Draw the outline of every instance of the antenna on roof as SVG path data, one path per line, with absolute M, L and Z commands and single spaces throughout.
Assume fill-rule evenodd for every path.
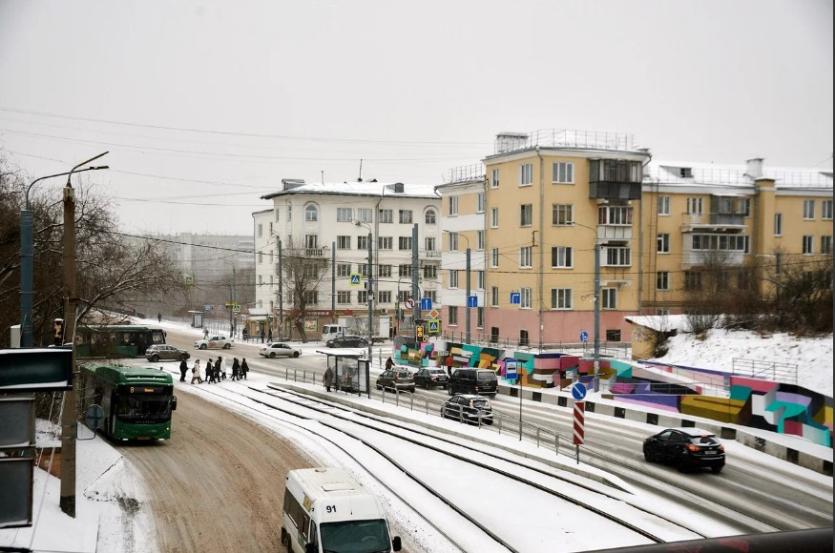
M 324 171 L 322 170 L 320 170 L 321 176 L 321 184 L 324 184 Z
M 358 182 L 362 182 L 362 157 L 361 159 L 360 157 Z

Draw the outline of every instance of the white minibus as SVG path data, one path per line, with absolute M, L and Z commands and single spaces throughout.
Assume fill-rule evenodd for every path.
M 293 553 L 385 553 L 402 550 L 400 537 L 390 537 L 388 526 L 384 513 L 377 499 L 363 488 L 346 470 L 338 468 L 310 468 L 288 471 L 283 506 L 284 511 L 281 532 L 281 542 Z

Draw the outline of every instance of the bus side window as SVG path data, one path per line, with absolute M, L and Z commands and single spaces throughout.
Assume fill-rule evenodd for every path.
M 302 523 L 299 529 L 301 534 L 305 540 L 308 541 L 308 532 L 310 524 L 310 517 L 304 512 L 302 519 Z
M 313 550 L 317 552 L 319 551 L 318 538 L 318 529 L 315 523 L 314 524 L 311 520 L 309 536 L 309 543 L 313 546 Z

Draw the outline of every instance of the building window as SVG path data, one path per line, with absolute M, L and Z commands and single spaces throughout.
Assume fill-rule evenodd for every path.
M 432 225 L 436 224 L 436 217 L 437 219 L 436 213 L 434 209 L 430 209 L 425 212 L 425 223 L 428 224 L 432 224 Z
M 259 264 L 263 263 L 263 252 L 259 251 L 258 254 L 258 262 Z
M 269 224 L 269 236 L 272 236 L 273 234 L 273 224 L 271 221 Z
M 263 224 L 260 224 L 260 222 L 257 226 L 257 235 L 258 237 L 262 237 L 263 235 Z
M 820 252 L 821 254 L 830 255 L 832 254 L 832 235 L 822 235 L 821 238 L 821 245 Z
M 435 252 L 436 250 L 436 239 L 433 237 L 426 237 L 425 240 L 425 250 L 428 252 Z
M 358 297 L 357 299 L 359 304 L 367 304 L 368 302 L 368 292 L 363 290 L 359 291 L 358 292 Z
M 782 236 L 782 213 L 774 213 L 774 236 Z
M 432 264 L 428 264 L 423 266 L 423 277 L 426 279 L 437 279 L 438 269 L 438 265 Z
M 378 237 L 378 250 L 393 250 L 393 237 Z
M 685 286 L 685 290 L 693 291 L 697 290 L 701 290 L 702 286 L 702 274 L 697 271 L 685 271 L 684 274 Z
M 318 235 L 310 234 L 305 235 L 305 249 L 318 249 Z
M 351 304 L 351 291 L 337 291 L 337 304 Z
M 657 199 L 657 214 L 659 215 L 668 216 L 670 213 L 670 196 L 659 196 Z
M 530 226 L 532 223 L 532 204 L 522 204 L 520 207 L 520 226 Z
M 656 288 L 659 290 L 669 290 L 669 272 L 665 271 L 657 271 Z
M 477 280 L 477 289 L 482 290 L 484 289 L 485 277 L 485 271 L 481 270 L 477 271 L 476 270 Z
M 357 221 L 364 223 L 369 223 L 373 222 L 373 209 L 369 208 L 357 208 Z
M 258 285 L 263 285 L 263 275 L 258 275 Z
M 391 291 L 380 291 L 378 294 L 378 303 L 381 304 L 387 304 L 391 303 Z M 359 302 L 362 303 L 364 302 Z
M 813 254 L 813 236 L 809 235 L 804 235 L 802 238 L 802 254 Z
M 449 196 L 449 206 L 448 214 L 451 216 L 457 215 L 459 208 L 459 198 L 456 196 Z
M 485 196 L 483 192 L 479 192 L 476 196 L 476 213 L 483 213 L 485 205 Z
M 621 329 L 606 329 L 606 342 L 621 342 Z
M 412 250 L 412 237 L 408 236 L 400 236 L 398 242 L 399 250 Z
M 702 198 L 696 197 L 687 198 L 687 214 L 694 215 L 702 215 L 703 211 L 702 209 L 703 205 Z
M 353 212 L 352 208 L 337 207 L 337 222 L 353 222 Z
M 551 289 L 551 309 L 568 310 L 572 309 L 572 290 L 568 288 L 560 288 L 556 289 Z
M 478 230 L 476 233 L 477 250 L 483 250 L 484 248 L 485 234 L 483 230 Z
M 458 324 L 458 306 L 448 306 L 448 325 L 453 326 Z
M 393 223 L 393 209 L 379 209 L 378 214 L 379 212 L 379 223 Z
M 692 250 L 701 250 L 734 251 L 748 253 L 749 249 L 749 237 L 744 235 L 728 235 L 706 234 L 692 234 Z
M 521 301 L 520 307 L 527 309 L 531 308 L 532 302 L 532 288 L 527 287 L 523 287 L 520 291 Z
M 391 277 L 392 271 L 392 265 L 386 264 L 379 265 L 377 270 L 378 274 L 378 277 Z
M 433 304 L 437 303 L 437 291 L 435 290 L 424 290 L 423 294 L 423 298 L 427 298 L 430 299 Z
M 337 277 L 350 277 L 352 266 L 351 264 L 337 264 Z
M 631 266 L 631 248 L 627 247 L 606 247 L 606 266 Z
M 318 304 L 318 291 L 305 291 L 304 294 L 304 298 L 307 305 L 314 305 Z
M 404 302 L 410 299 L 411 297 L 411 292 L 408 290 L 402 290 L 398 291 L 398 302 Z
M 553 173 L 552 182 L 554 183 L 569 184 L 574 184 L 574 164 L 571 162 L 553 162 Z
M 833 200 L 824 200 L 822 203 L 822 219 L 827 220 L 833 220 Z
M 357 249 L 360 250 L 367 250 L 368 248 L 368 236 L 363 235 L 357 237 Z
M 815 215 L 815 200 L 804 200 L 803 207 L 803 218 L 807 220 L 814 219 Z
M 499 335 L 500 331 L 498 327 L 491 327 L 490 336 L 490 342 L 495 343 L 499 342 Z
M 632 224 L 632 207 L 612 206 L 601 206 L 599 209 L 599 213 L 598 224 L 605 225 L 618 225 L 627 226 Z
M 520 168 L 520 186 L 527 186 L 532 184 L 533 178 L 533 164 L 522 164 Z
M 401 277 L 411 278 L 412 274 L 412 265 L 408 264 L 402 264 L 398 266 L 398 276 Z
M 458 288 L 458 271 L 456 270 L 450 270 L 448 271 L 449 277 L 449 288 Z
M 412 210 L 405 210 L 401 209 L 398 213 L 399 213 L 399 222 L 402 224 L 411 224 L 413 219 Z
M 458 251 L 458 232 L 448 232 L 449 248 L 450 251 Z
M 499 209 L 498 207 L 494 207 L 492 208 L 491 209 L 491 213 L 490 222 L 491 228 L 497 228 L 499 225 Z
M 551 264 L 552 268 L 573 268 L 573 251 L 572 247 L 561 247 L 557 246 L 551 248 Z
M 337 249 L 343 250 L 351 248 L 351 236 L 337 236 Z
M 292 216 L 293 212 L 292 205 L 288 205 L 287 208 L 287 220 L 288 222 L 292 222 Z
M 305 209 L 305 221 L 310 222 L 318 222 L 318 208 L 314 205 L 308 205 Z
M 494 268 L 498 268 L 499 264 L 499 249 L 494 247 L 491 251 L 491 267 Z
M 528 346 L 529 344 L 529 334 L 527 330 L 523 329 L 521 331 L 520 329 L 519 340 L 519 345 L 522 346 Z
M 499 303 L 499 288 L 495 286 L 491 288 L 491 305 L 494 307 L 498 307 Z
M 617 288 L 604 288 L 601 290 L 602 296 L 602 309 L 612 310 L 617 309 Z
M 491 187 L 494 188 L 498 188 L 500 184 L 500 174 L 499 169 L 493 169 L 491 175 Z
M 528 268 L 532 267 L 532 247 L 530 246 L 520 247 L 519 254 L 519 263 L 520 267 L 524 268 Z
M 552 204 L 552 225 L 571 225 L 574 223 L 573 212 L 573 204 Z
M 670 253 L 670 235 L 667 233 L 658 233 L 657 236 L 657 253 Z
M 476 327 L 479 328 L 483 328 L 484 324 L 484 308 L 482 307 L 477 307 L 476 310 Z
M 655 310 L 655 314 L 659 316 L 669 316 L 670 314 L 670 309 L 668 308 L 656 308 Z

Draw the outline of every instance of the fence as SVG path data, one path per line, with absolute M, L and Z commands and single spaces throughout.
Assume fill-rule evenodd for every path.
M 593 341 L 583 342 L 549 342 L 540 344 L 534 341 L 529 340 L 525 343 L 517 337 L 498 337 L 483 333 L 472 333 L 469 343 L 480 346 L 501 349 L 509 349 L 534 353 L 538 353 L 544 350 L 554 350 L 569 353 L 581 353 L 585 355 L 591 355 L 594 350 Z M 600 352 L 602 356 L 626 358 L 631 357 L 631 342 L 600 341 Z M 459 343 L 466 343 L 466 332 L 444 331 L 441 337 L 448 341 Z
M 765 378 L 774 381 L 792 384 L 797 384 L 798 380 L 797 376 L 798 368 L 797 364 L 741 358 L 732 358 L 732 371 L 733 375 L 748 376 L 756 378 Z

